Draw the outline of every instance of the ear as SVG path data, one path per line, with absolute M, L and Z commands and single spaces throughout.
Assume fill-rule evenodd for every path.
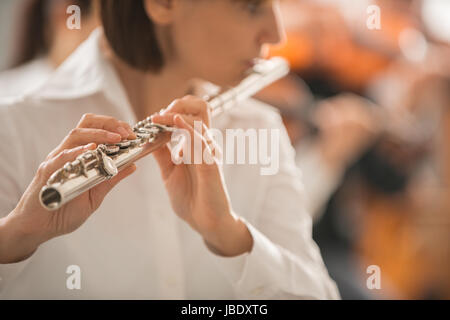
M 165 25 L 169 24 L 173 21 L 175 5 L 176 0 L 144 0 L 144 7 L 149 18 L 156 24 Z M 131 0 L 134 1 L 136 0 Z

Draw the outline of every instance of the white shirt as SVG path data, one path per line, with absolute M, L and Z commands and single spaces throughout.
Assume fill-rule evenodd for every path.
M 345 171 L 336 170 L 331 168 L 324 160 L 318 147 L 313 141 L 309 141 L 303 141 L 296 146 L 296 163 L 302 173 L 303 182 L 305 186 L 305 193 L 306 201 L 305 205 L 308 211 L 311 215 L 314 223 L 318 222 L 322 218 L 328 202 L 341 183 Z
M 54 239 L 44 244 L 27 260 L 16 264 L 0 265 L 0 298 L 77 299 L 212 299 L 340 298 L 337 287 L 325 268 L 319 251 L 311 236 L 312 227 L 311 218 L 304 209 L 303 191 L 294 159 L 295 153 L 283 128 L 280 116 L 272 108 L 250 99 L 228 113 L 214 119 L 213 126 L 220 129 L 231 128 L 278 128 L 282 130 L 280 149 L 280 168 L 278 174 L 271 176 L 261 176 L 259 165 L 224 165 L 224 176 L 234 211 L 244 219 L 254 239 L 252 252 L 231 258 L 219 257 L 208 250 L 199 234 L 194 231 L 172 211 L 157 163 L 151 155 L 137 162 L 138 171 L 120 183 L 106 198 L 102 205 L 82 227 L 72 234 Z M 74 128 L 84 113 L 109 115 L 133 124 L 137 122 L 124 90 L 113 68 L 102 55 L 98 43 L 102 31 L 96 30 L 40 89 L 15 101 L 0 105 L 0 214 L 4 216 L 14 208 L 46 155 Z M 81 268 L 81 290 L 66 289 L 67 269 L 71 264 Z
M 37 58 L 25 64 L 15 68 L 1 72 L 0 75 L 0 97 L 6 97 L 22 95 L 26 94 L 34 90 L 44 84 L 45 82 L 54 70 L 46 58 Z

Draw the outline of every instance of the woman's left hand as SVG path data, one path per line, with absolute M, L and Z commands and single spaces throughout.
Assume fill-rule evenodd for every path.
M 177 215 L 184 220 L 195 230 L 201 234 L 207 245 L 213 252 L 225 256 L 235 256 L 251 251 L 253 244 L 253 239 L 245 223 L 233 213 L 221 170 L 215 153 L 220 151 L 213 139 L 209 137 L 208 132 L 210 125 L 210 112 L 206 102 L 193 96 L 187 96 L 183 98 L 175 100 L 170 106 L 151 118 L 154 123 L 171 126 L 185 130 L 186 136 L 190 141 L 185 140 L 186 146 L 190 146 L 190 157 L 184 157 L 179 147 L 170 150 L 168 146 L 162 147 L 153 153 L 159 165 L 171 203 L 172 207 Z M 195 165 L 193 160 L 195 152 L 194 146 L 201 146 L 201 163 Z M 179 157 L 188 161 L 173 161 Z M 172 157 L 171 152 L 180 153 Z

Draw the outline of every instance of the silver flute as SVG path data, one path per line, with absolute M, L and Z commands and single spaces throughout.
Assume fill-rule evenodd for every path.
M 133 140 L 125 140 L 116 144 L 101 144 L 94 150 L 88 151 L 77 157 L 75 161 L 66 163 L 63 167 L 52 174 L 47 183 L 40 192 L 40 202 L 43 207 L 50 211 L 58 209 L 73 199 L 99 184 L 115 176 L 126 167 L 168 143 L 175 128 L 152 123 L 151 118 L 149 117 L 133 126 L 133 130 L 137 138 Z M 252 96 L 265 87 L 288 74 L 289 68 L 287 61 L 279 57 L 275 57 L 268 60 L 260 60 L 249 70 L 246 78 L 238 85 L 212 97 L 203 97 L 211 109 L 211 116 L 215 117 L 231 108 L 241 101 Z

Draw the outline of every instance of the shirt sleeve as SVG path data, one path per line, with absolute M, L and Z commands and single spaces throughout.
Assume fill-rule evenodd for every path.
M 325 163 L 317 147 L 306 142 L 305 145 L 301 147 L 297 150 L 296 162 L 302 173 L 303 182 L 305 186 L 306 206 L 307 210 L 311 215 L 314 222 L 320 220 L 325 206 L 332 195 L 337 189 L 342 179 L 343 173 L 333 169 Z
M 15 123 L 11 111 L 14 105 L 10 104 L 0 103 L 0 218 L 4 218 L 15 208 L 20 199 L 23 192 L 23 186 L 21 186 L 21 181 L 24 168 L 23 159 L 24 156 L 19 146 L 21 146 L 19 134 L 19 129 Z M 0 298 L 5 287 L 11 284 L 29 262 L 31 257 L 18 263 L 8 264 L 0 264 Z
M 280 129 L 279 170 L 274 176 L 261 177 L 264 186 L 261 199 L 264 199 L 258 204 L 256 216 L 250 221 L 244 220 L 253 238 L 253 247 L 251 252 L 233 258 L 221 257 L 210 252 L 211 257 L 233 285 L 236 298 L 241 299 L 340 299 L 339 292 L 335 283 L 330 277 L 324 264 L 318 247 L 312 238 L 312 219 L 305 209 L 304 189 L 302 185 L 300 172 L 295 163 L 295 152 L 291 145 L 280 118 L 272 127 Z

